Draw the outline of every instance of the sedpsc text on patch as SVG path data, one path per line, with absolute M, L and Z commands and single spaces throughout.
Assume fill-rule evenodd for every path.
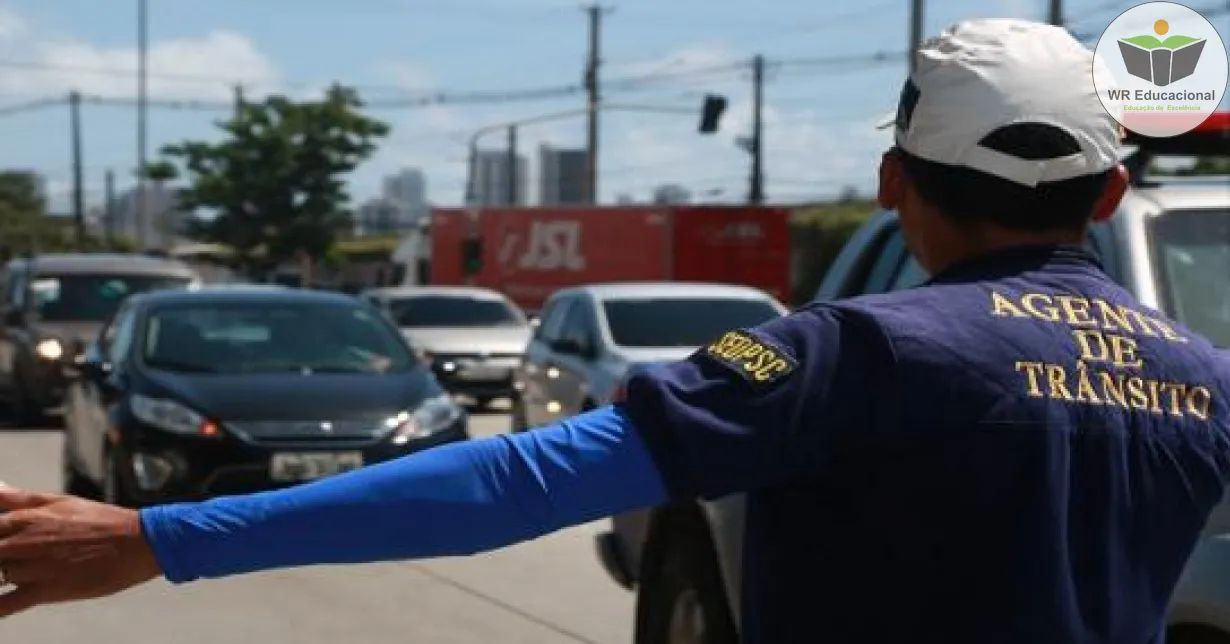
M 758 338 L 747 330 L 734 330 L 725 333 L 721 338 L 706 347 L 702 353 L 723 366 L 733 371 L 754 386 L 760 387 L 769 385 L 784 378 L 793 372 L 798 366 L 797 360 L 783 351 Z

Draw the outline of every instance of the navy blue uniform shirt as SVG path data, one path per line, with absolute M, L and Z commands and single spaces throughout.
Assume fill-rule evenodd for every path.
M 728 334 L 686 361 L 645 371 L 630 381 L 625 409 L 639 427 L 673 496 L 714 498 L 749 489 L 743 577 L 742 632 L 747 644 L 928 642 L 962 644 L 1161 642 L 1168 601 L 1198 535 L 1230 476 L 1227 403 L 1230 380 L 1225 359 L 1204 339 L 1145 307 L 1103 273 L 1095 258 L 1075 247 L 1019 248 L 962 262 L 918 289 L 813 305 L 762 326 Z

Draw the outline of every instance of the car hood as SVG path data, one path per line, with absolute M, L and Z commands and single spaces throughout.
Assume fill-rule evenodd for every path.
M 413 348 L 439 354 L 471 354 L 476 353 L 522 355 L 530 339 L 532 330 L 528 327 L 432 328 L 402 328 L 402 332 Z
M 39 321 L 34 325 L 41 337 L 54 338 L 70 343 L 80 341 L 84 346 L 94 342 L 103 326 L 103 322 L 61 322 Z
M 631 365 L 646 365 L 663 362 L 669 362 L 686 359 L 697 351 L 698 347 L 669 347 L 635 348 L 618 347 L 613 351 L 620 359 Z
M 233 374 L 180 374 L 147 370 L 146 375 L 155 387 L 223 422 L 264 421 L 368 421 L 382 419 L 416 407 L 424 400 L 439 394 L 441 390 L 423 369 L 415 369 L 409 372 L 393 374 Z

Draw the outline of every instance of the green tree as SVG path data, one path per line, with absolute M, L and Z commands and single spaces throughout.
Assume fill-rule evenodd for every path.
M 198 240 L 229 245 L 248 268 L 273 266 L 303 253 L 315 258 L 323 257 L 332 246 L 339 231 L 349 224 L 349 197 L 342 178 L 374 153 L 377 140 L 389 134 L 388 125 L 360 113 L 363 105 L 356 91 L 336 84 L 327 91 L 323 100 L 300 102 L 276 95 L 260 103 L 245 103 L 230 120 L 218 123 L 225 135 L 219 142 L 187 141 L 163 148 L 164 161 L 147 167 L 147 177 L 169 180 L 184 174 L 188 184 L 180 193 L 180 205 L 191 212 L 210 211 L 214 217 L 194 220 L 190 234 Z
M 19 171 L 5 171 L 0 173 L 0 202 L 14 211 L 33 216 L 40 216 L 45 213 L 46 204 L 39 183 L 39 178 L 34 173 Z

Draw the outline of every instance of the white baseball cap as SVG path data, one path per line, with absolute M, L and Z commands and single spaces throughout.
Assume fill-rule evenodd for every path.
M 896 145 L 913 156 L 938 163 L 965 167 L 1028 186 L 1103 172 L 1115 166 L 1120 159 L 1121 126 L 1104 108 L 1097 95 L 1093 75 L 1108 79 L 1103 86 L 1111 86 L 1109 71 L 1092 52 L 1061 27 L 1010 18 L 962 21 L 933 39 L 924 42 L 917 53 L 916 68 L 903 89 L 895 118 L 884 127 L 895 127 Z M 1053 159 L 1031 160 L 997 151 L 979 144 L 987 135 L 1003 127 L 1023 123 L 1047 124 L 1069 133 L 1079 144 L 1081 152 Z

